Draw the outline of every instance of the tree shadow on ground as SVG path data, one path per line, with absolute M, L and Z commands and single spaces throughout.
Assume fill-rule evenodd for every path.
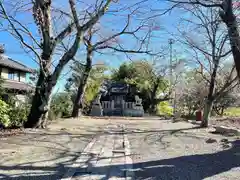
M 240 152 L 240 140 L 235 140 L 237 141 L 232 142 L 232 146 L 230 149 L 211 154 L 206 154 L 182 156 L 174 158 L 168 159 L 159 160 L 134 164 L 135 173 L 139 179 L 151 178 L 156 179 L 173 179 L 184 180 L 188 179 L 199 180 L 219 174 L 230 170 L 233 168 L 239 168 L 240 164 L 240 158 L 238 153 Z
M 14 177 L 8 173 L 4 174 L 1 170 L 5 170 L 5 168 L 0 168 L 0 179 L 32 179 L 32 177 L 26 177 L 28 172 L 35 175 L 38 179 L 57 179 L 64 173 L 66 166 L 70 165 L 78 159 L 81 154 L 81 150 L 91 141 L 95 134 L 74 134 L 63 131 L 46 133 L 38 132 L 25 134 L 21 136 L 11 137 L 11 141 L 8 141 L 8 139 L 1 141 L 7 143 L 10 147 L 15 145 L 21 147 L 27 147 L 34 146 L 35 149 L 44 149 L 43 153 L 37 152 L 23 152 L 19 155 L 26 156 L 24 163 L 12 166 L 6 166 L 7 171 L 16 171 L 20 170 L 22 172 Z M 9 164 L 14 157 L 15 156 L 4 158 L 0 162 L 4 162 L 5 164 Z M 39 159 L 36 161 L 29 159 L 32 153 L 36 153 L 38 156 L 32 159 Z M 54 156 L 45 156 L 45 151 L 53 152 Z M 78 148 L 73 144 L 80 143 L 84 144 Z M 12 152 L 19 151 L 15 148 Z M 45 166 L 41 168 L 42 164 L 47 164 Z M 49 164 L 54 164 L 55 166 L 48 165 Z M 64 138 L 63 142 L 60 141 Z M 57 164 L 53 162 L 59 162 Z M 43 175 L 47 173 L 49 175 Z M 41 164 L 39 167 L 38 164 Z
M 92 130 L 88 131 L 93 134 L 103 135 L 104 134 L 114 134 L 118 135 L 127 134 L 139 134 L 156 133 L 161 133 L 165 132 L 170 134 L 171 135 L 181 131 L 184 131 L 197 129 L 201 129 L 203 128 L 199 126 L 196 126 L 187 128 L 169 129 L 156 129 L 152 130 L 142 129 L 130 128 L 126 128 L 123 132 L 122 129 L 118 129 L 117 131 L 115 130 L 111 131 L 111 129 L 107 130 L 103 130 L 91 131 Z
M 210 154 L 200 154 L 176 157 L 174 158 L 143 162 L 133 164 L 131 169 L 127 169 L 130 171 L 134 171 L 135 175 L 135 179 L 163 179 L 184 180 L 188 179 L 199 180 L 219 174 L 230 170 L 234 168 L 239 168 L 240 164 L 240 158 L 239 154 L 240 150 L 240 140 L 236 140 L 231 142 L 232 146 L 231 148 L 218 152 Z M 8 171 L 15 170 L 21 170 L 26 172 L 17 174 L 17 173 L 12 176 L 4 174 L 0 174 L 0 179 L 11 179 L 15 180 L 19 179 L 23 180 L 32 179 L 59 179 L 63 173 L 63 168 L 66 167 L 69 161 L 66 163 L 60 162 L 54 166 L 37 166 L 27 165 L 21 164 L 13 166 L 6 166 L 0 165 L 0 170 Z M 92 167 L 91 172 L 86 172 L 86 168 L 81 168 L 73 169 L 69 168 L 68 170 L 77 170 L 75 176 L 78 177 L 89 175 L 97 175 L 101 176 L 101 179 L 108 179 L 111 177 L 122 177 L 115 171 L 117 173 L 106 174 L 106 168 L 111 169 L 117 169 L 122 172 L 121 174 L 126 171 L 126 164 L 120 164 L 118 165 L 112 165 L 100 167 Z M 75 154 L 72 160 L 76 160 L 76 158 L 81 154 Z M 30 177 L 27 176 L 27 172 L 32 172 Z M 93 154 L 91 154 L 88 161 L 92 158 Z M 65 154 L 61 154 L 58 156 L 62 156 Z

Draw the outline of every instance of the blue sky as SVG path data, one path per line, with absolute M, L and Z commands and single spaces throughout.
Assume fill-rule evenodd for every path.
M 154 38 L 151 39 L 150 48 L 155 50 L 153 51 L 159 51 L 163 48 L 165 49 L 164 53 L 168 53 L 168 39 L 172 37 L 171 33 L 176 33 L 176 29 L 179 19 L 182 14 L 181 10 L 174 10 L 170 13 L 168 13 L 163 16 L 152 19 L 152 23 L 159 27 L 159 29 L 153 32 Z M 25 53 L 17 40 L 11 35 L 7 32 L 1 31 L 0 34 L 1 43 L 5 45 L 6 54 L 10 57 L 21 62 L 26 65 L 33 68 L 38 68 L 38 64 L 33 60 L 34 56 L 29 55 Z M 100 28 L 103 29 L 102 33 L 106 36 L 114 32 L 117 32 L 123 28 L 126 22 L 126 14 L 130 12 L 127 10 L 117 13 L 117 17 L 109 13 L 101 19 L 100 24 Z M 108 66 L 114 68 L 118 67 L 123 62 L 129 61 L 129 57 L 131 57 L 131 60 L 144 59 L 152 59 L 148 55 L 140 54 L 132 54 L 127 56 L 122 53 L 117 53 L 104 55 L 95 53 L 94 58 L 94 62 L 104 62 Z M 150 15 L 158 14 L 162 12 L 169 7 L 169 4 L 156 0 L 150 0 L 144 4 L 141 4 L 139 11 L 143 12 L 133 18 L 143 18 Z M 18 19 L 22 22 L 26 22 L 31 31 L 34 35 L 38 32 L 31 16 L 31 12 L 24 12 L 25 14 L 20 13 L 17 15 Z M 67 65 L 54 91 L 62 90 L 66 79 L 70 73 Z M 135 41 L 128 36 L 119 38 L 126 49 L 131 48 L 135 45 Z M 125 6 L 123 5 L 129 5 L 129 0 L 121 0 L 117 3 L 113 4 L 112 5 L 109 10 L 112 11 Z M 185 54 L 176 42 L 174 45 L 174 54 L 184 58 L 186 56 Z M 131 28 L 137 27 L 139 21 L 135 20 L 131 20 L 130 27 Z M 159 60 L 159 63 L 164 64 L 169 63 L 169 59 L 167 55 L 167 58 L 163 58 Z M 55 3 L 60 8 L 66 10 L 68 6 L 67 4 Z M 85 59 L 84 53 L 80 51 L 79 52 L 76 59 Z M 145 33 L 142 32 L 137 35 L 141 36 Z M 84 8 L 83 4 L 79 5 L 79 6 Z M 138 0 L 133 0 L 132 3 L 133 3 Z M 85 1 L 85 2 L 91 3 L 91 1 Z

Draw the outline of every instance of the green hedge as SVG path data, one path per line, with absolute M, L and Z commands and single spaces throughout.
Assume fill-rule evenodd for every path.
M 7 103 L 0 99 L 0 124 L 5 127 L 9 127 L 10 125 L 10 121 L 9 114 L 10 108 L 8 104 Z
M 30 104 L 20 102 L 16 104 L 17 101 L 13 98 L 11 97 L 9 101 L 7 103 L 4 101 L 0 99 L 0 124 L 6 128 L 14 128 L 23 126 L 24 123 L 27 119 L 30 109 Z

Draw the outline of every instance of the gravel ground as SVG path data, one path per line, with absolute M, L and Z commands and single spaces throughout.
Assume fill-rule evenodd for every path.
M 134 163 L 134 169 L 136 180 L 148 179 L 165 180 L 200 180 L 204 179 L 223 180 L 235 180 L 240 179 L 240 142 L 237 137 L 227 137 L 228 142 L 226 142 L 226 137 L 209 133 L 210 129 L 202 129 L 194 128 L 194 126 L 184 122 L 172 123 L 169 121 L 151 121 L 141 123 L 140 121 L 127 126 L 130 131 L 128 135 L 132 151 L 132 156 Z
M 59 179 L 64 173 L 66 169 L 65 167 L 72 163 L 80 154 L 82 150 L 92 138 L 108 121 L 98 120 L 89 120 L 86 118 L 83 120 L 71 119 L 58 121 L 49 126 L 49 129 L 43 130 L 26 129 L 24 132 L 15 136 L 4 136 L 0 137 L 0 179 L 53 179 L 51 180 Z
M 133 162 L 133 169 L 136 180 L 195 180 L 200 180 L 204 179 L 211 180 L 235 180 L 240 179 L 240 143 L 238 137 L 226 137 L 219 135 L 210 133 L 211 129 L 199 129 L 195 125 L 184 122 L 173 123 L 170 121 L 147 117 L 145 118 L 133 118 L 129 119 L 125 118 L 100 118 L 96 119 L 86 118 L 82 120 L 72 119 L 61 121 L 50 126 L 50 130 L 26 130 L 24 133 L 17 136 L 5 137 L 0 137 L 0 179 L 59 179 L 65 171 L 67 166 L 75 161 L 80 154 L 82 150 L 95 134 L 103 134 L 107 125 L 125 125 L 127 135 L 130 142 L 131 151 Z
M 0 138 L 2 138 L 6 137 L 19 135 L 24 133 L 23 129 L 1 129 L 0 127 Z
M 212 119 L 212 124 L 215 125 L 225 126 L 232 127 L 240 128 L 240 117 L 227 117 L 223 118 L 217 118 L 213 120 Z

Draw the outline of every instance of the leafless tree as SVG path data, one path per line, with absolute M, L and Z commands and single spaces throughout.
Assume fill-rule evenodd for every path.
M 233 88 L 237 86 L 238 82 L 236 74 L 234 76 L 234 66 L 230 69 L 228 74 L 225 76 L 228 76 L 223 83 L 219 81 L 219 76 L 218 74 L 223 64 L 223 60 L 230 57 L 231 52 L 230 48 L 228 44 L 228 36 L 221 24 L 220 18 L 218 13 L 213 9 L 204 9 L 201 7 L 196 7 L 192 10 L 188 10 L 193 14 L 195 20 L 186 20 L 195 28 L 190 30 L 196 33 L 184 32 L 183 33 L 180 29 L 181 35 L 185 39 L 181 42 L 189 47 L 192 52 L 196 54 L 195 59 L 199 64 L 202 68 L 199 72 L 202 76 L 208 86 L 208 91 L 207 96 L 205 100 L 204 107 L 204 116 L 202 124 L 203 128 L 208 126 L 208 121 L 213 105 L 214 101 L 218 99 L 219 97 Z
M 168 1 L 179 4 L 188 4 L 200 6 L 208 8 L 218 9 L 218 11 L 222 21 L 226 24 L 228 31 L 228 35 L 230 40 L 231 48 L 238 76 L 240 79 L 240 38 L 239 31 L 238 27 L 239 27 L 237 20 L 236 13 L 235 9 L 239 10 L 239 2 L 234 0 L 168 0 Z
M 49 107 L 49 102 L 50 96 L 64 67 L 76 54 L 82 41 L 84 34 L 89 28 L 93 27 L 105 13 L 109 7 L 113 0 L 105 0 L 97 1 L 92 11 L 86 9 L 83 19 L 79 17 L 78 7 L 75 0 L 69 0 L 68 4 L 70 7 L 70 12 L 65 11 L 61 11 L 61 16 L 68 16 L 69 19 L 66 26 L 62 27 L 57 27 L 63 29 L 56 35 L 53 34 L 53 28 L 52 24 L 54 11 L 53 8 L 53 4 L 51 0 L 33 0 L 35 1 L 30 1 L 28 6 L 31 10 L 33 18 L 38 28 L 39 32 L 38 36 L 34 36 L 30 29 L 25 26 L 23 21 L 16 18 L 8 13 L 5 7 L 5 1 L 0 1 L 0 10 L 2 11 L 3 17 L 8 23 L 10 28 L 9 32 L 20 41 L 21 45 L 22 45 L 32 52 L 33 52 L 36 57 L 39 64 L 40 72 L 36 87 L 35 94 L 33 98 L 31 110 L 26 123 L 25 122 L 25 127 L 35 128 L 43 126 Z M 63 53 L 54 69 L 52 70 L 53 57 L 58 45 L 62 43 L 70 35 L 74 35 L 74 40 L 67 51 Z M 32 46 L 29 42 L 29 39 L 36 45 Z M 25 38 L 27 33 L 28 39 Z

